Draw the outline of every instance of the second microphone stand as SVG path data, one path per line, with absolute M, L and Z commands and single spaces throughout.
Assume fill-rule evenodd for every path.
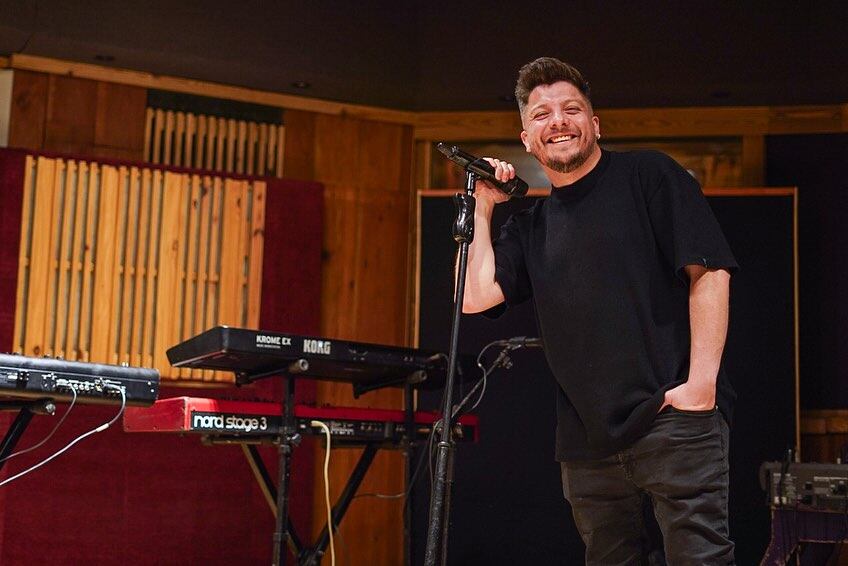
M 457 366 L 457 357 L 459 330 L 463 303 L 469 247 L 473 239 L 475 201 L 473 196 L 476 182 L 479 178 L 476 173 L 466 170 L 465 192 L 456 194 L 454 198 L 457 209 L 457 215 L 453 228 L 453 236 L 459 247 L 457 277 L 448 363 L 448 370 L 444 392 L 442 410 L 442 426 L 439 438 L 433 488 L 430 500 L 428 530 L 425 551 L 425 566 L 437 566 L 446 564 L 451 487 L 453 480 L 453 459 L 455 448 L 452 432 L 454 422 L 453 411 L 453 396 L 454 382 Z

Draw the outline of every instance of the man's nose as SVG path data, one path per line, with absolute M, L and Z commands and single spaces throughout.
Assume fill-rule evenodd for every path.
M 551 126 L 558 127 L 563 127 L 567 125 L 569 121 L 567 114 L 561 110 L 554 110 L 551 115 Z

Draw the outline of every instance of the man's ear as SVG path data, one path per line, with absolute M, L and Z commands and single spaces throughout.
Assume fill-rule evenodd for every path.
M 520 133 L 520 138 L 522 142 L 525 147 L 526 152 L 530 153 L 531 152 L 530 145 L 528 141 L 528 135 L 526 131 L 527 130 L 522 130 L 521 135 Z
M 595 130 L 595 134 L 598 139 L 600 136 L 600 129 L 599 118 L 595 114 L 592 118 L 592 122 Z

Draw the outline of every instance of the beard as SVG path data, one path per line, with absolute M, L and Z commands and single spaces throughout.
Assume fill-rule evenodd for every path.
M 589 158 L 597 145 L 597 139 L 591 139 L 590 143 L 580 149 L 575 153 L 564 159 L 554 158 L 550 158 L 540 152 L 540 155 L 536 156 L 541 164 L 559 173 L 568 173 L 577 169 L 583 165 Z

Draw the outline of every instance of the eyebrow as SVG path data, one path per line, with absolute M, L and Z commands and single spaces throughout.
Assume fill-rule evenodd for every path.
M 547 102 L 540 102 L 528 108 L 528 112 L 533 112 L 539 109 L 551 104 Z M 582 106 L 588 106 L 578 98 L 571 98 L 562 102 L 565 104 L 579 103 Z

